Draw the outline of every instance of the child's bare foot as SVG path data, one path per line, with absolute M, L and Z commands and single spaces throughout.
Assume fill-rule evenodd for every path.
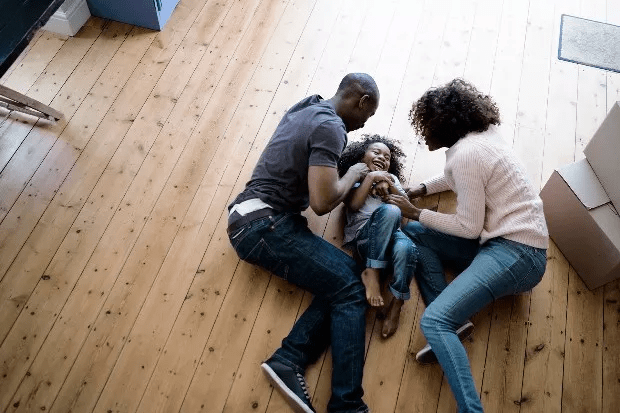
M 366 297 L 369 304 L 374 307 L 380 307 L 384 305 L 384 301 L 381 292 L 379 276 L 381 270 L 373 268 L 367 268 L 361 273 L 361 278 L 366 290 Z
M 388 307 L 386 316 L 383 322 L 382 330 L 382 334 L 383 338 L 388 338 L 394 334 L 398 328 L 401 309 L 404 301 L 399 299 L 393 298 L 390 303 Z

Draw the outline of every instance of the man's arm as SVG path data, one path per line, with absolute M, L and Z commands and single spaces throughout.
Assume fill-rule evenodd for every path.
M 320 216 L 332 211 L 337 205 L 345 199 L 354 184 L 360 180 L 368 171 L 368 167 L 363 163 L 358 163 L 351 167 L 342 178 L 338 178 L 338 173 L 336 167 L 320 166 L 310 166 L 308 172 L 308 176 L 309 198 L 310 206 L 315 213 Z

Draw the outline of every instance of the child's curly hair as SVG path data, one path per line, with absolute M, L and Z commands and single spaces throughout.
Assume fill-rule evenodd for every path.
M 491 124 L 500 125 L 500 119 L 499 110 L 492 98 L 479 92 L 473 85 L 462 79 L 458 78 L 443 86 L 429 89 L 413 104 L 409 114 L 409 119 L 413 128 L 423 139 L 439 144 L 443 147 L 450 147 L 460 139 L 471 132 L 485 132 Z
M 404 153 L 394 140 L 388 138 L 377 134 L 364 134 L 361 141 L 350 143 L 344 150 L 338 164 L 338 168 L 339 176 L 342 177 L 352 165 L 361 162 L 368 147 L 372 144 L 377 142 L 382 143 L 388 147 L 391 153 L 390 162 L 390 166 L 388 172 L 396 176 L 403 183 L 402 171 L 403 167 L 401 161 Z

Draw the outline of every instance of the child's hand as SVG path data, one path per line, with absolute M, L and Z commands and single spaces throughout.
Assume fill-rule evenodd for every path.
M 386 181 L 379 181 L 374 184 L 373 193 L 373 195 L 380 196 L 378 197 L 385 198 L 389 193 L 390 184 Z
M 372 180 L 373 184 L 377 185 L 376 184 L 382 181 L 386 181 L 393 182 L 393 178 L 392 178 L 391 174 L 386 171 L 372 171 L 368 173 L 368 177 Z

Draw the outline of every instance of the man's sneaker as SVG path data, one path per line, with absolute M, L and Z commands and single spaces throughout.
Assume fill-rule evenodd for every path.
M 273 359 L 270 359 L 261 364 L 261 368 L 274 387 L 281 391 L 287 401 L 296 413 L 316 413 L 311 404 L 309 395 L 305 381 L 304 376 L 293 369 Z
M 424 364 L 428 364 L 437 362 L 436 356 L 428 343 L 416 354 L 416 359 L 419 363 Z M 472 334 L 474 327 L 473 323 L 471 321 L 467 321 L 464 325 L 457 329 L 456 333 L 460 340 L 460 341 L 464 341 L 466 339 Z

